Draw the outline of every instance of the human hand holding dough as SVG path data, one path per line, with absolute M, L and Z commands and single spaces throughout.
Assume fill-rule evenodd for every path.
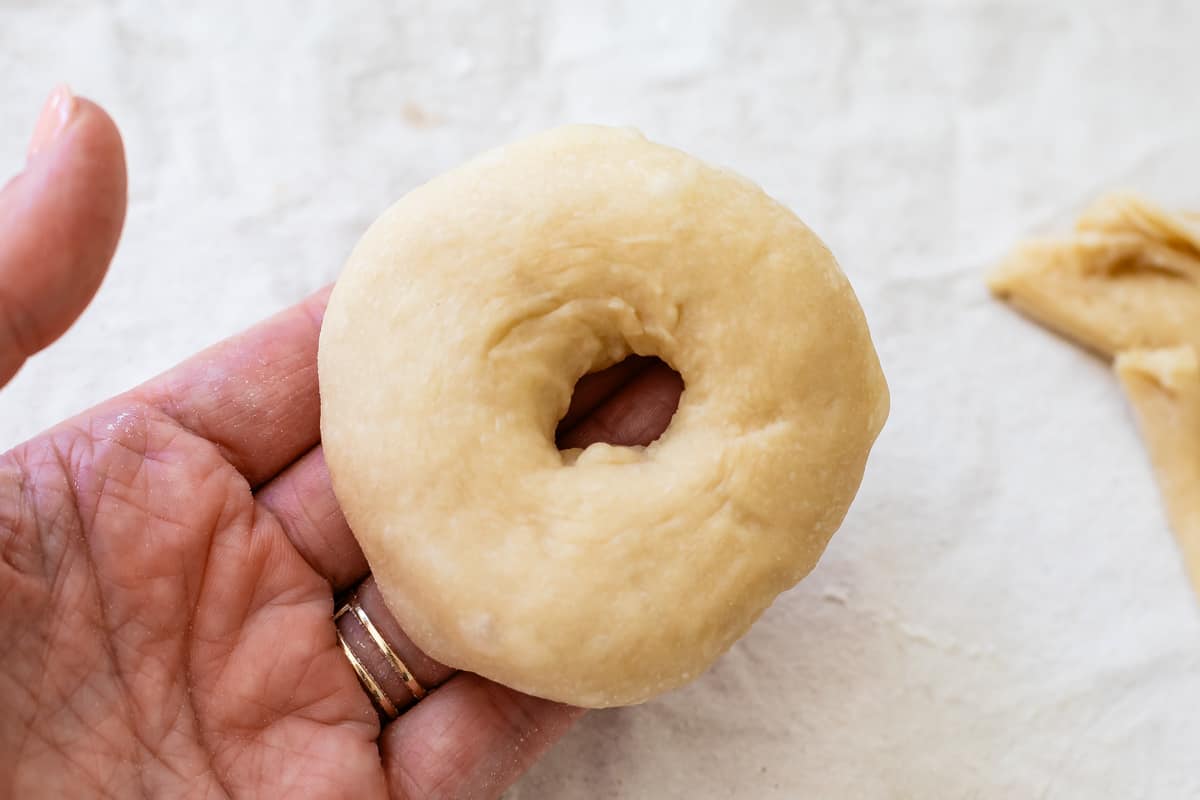
M 740 636 L 776 596 L 810 571 L 857 490 L 869 448 L 887 416 L 887 392 L 860 308 L 828 251 L 797 218 L 748 182 L 627 131 L 581 127 L 561 129 L 491 152 L 409 194 L 377 221 L 356 248 L 335 290 L 325 318 L 319 358 L 323 441 L 336 492 L 390 610 L 416 644 L 437 660 L 540 696 L 588 707 L 635 703 L 693 679 Z M 616 363 L 630 353 L 658 356 L 680 372 L 686 387 L 670 429 L 646 448 L 596 444 L 559 452 L 553 434 L 580 376 Z

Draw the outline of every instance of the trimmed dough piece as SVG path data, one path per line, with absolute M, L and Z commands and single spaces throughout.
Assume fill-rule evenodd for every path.
M 1159 244 L 1195 258 L 1200 258 L 1200 215 L 1187 212 L 1169 212 L 1137 196 L 1126 194 L 1111 194 L 1101 198 L 1082 213 L 1076 224 L 1076 231 L 1118 234 L 1137 234 L 1149 242 Z
M 1169 212 L 1131 195 L 1110 195 L 1099 200 L 1079 218 L 1074 237 L 1036 240 L 1021 245 L 988 280 L 993 292 L 1042 324 L 1115 360 L 1115 369 L 1134 408 L 1191 581 L 1200 595 L 1200 377 L 1196 354 L 1200 347 L 1200 215 Z
M 1075 236 L 1062 239 L 1040 239 L 1021 244 L 989 279 L 991 291 L 1042 324 L 1112 359 L 1121 350 L 1169 347 L 1187 343 L 1200 349 L 1200 221 L 1186 215 L 1173 215 L 1139 199 L 1121 194 L 1101 199 L 1080 218 Z
M 1200 371 L 1195 350 L 1190 345 L 1168 349 L 1131 351 L 1120 354 L 1116 360 L 1115 368 L 1134 410 L 1152 461 L 1171 525 L 1184 559 L 1186 569 L 1196 594 L 1200 596 Z
M 325 313 L 319 352 L 323 444 L 335 491 L 390 609 L 412 640 L 435 659 L 541 697 L 592 707 L 637 703 L 693 679 L 745 632 L 772 600 L 811 571 L 858 489 L 868 452 L 887 415 L 887 390 L 860 306 L 829 251 L 794 215 L 744 179 L 625 130 L 569 126 L 490 152 L 408 194 L 372 225 L 349 259 Z M 664 436 L 644 449 L 594 444 L 571 461 L 556 449 L 553 434 L 578 378 L 633 353 L 659 356 L 681 373 L 687 388 Z

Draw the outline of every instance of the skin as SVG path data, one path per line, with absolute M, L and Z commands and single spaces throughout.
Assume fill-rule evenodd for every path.
M 332 620 L 336 597 L 365 580 L 369 571 L 333 496 L 319 441 L 316 348 L 326 290 L 0 457 L 0 797 L 170 797 L 449 798 L 498 796 L 583 712 L 516 692 L 477 676 L 454 672 L 419 655 L 365 587 L 363 603 L 386 636 L 434 691 L 394 721 L 383 726 L 338 645 Z M 64 332 L 87 304 L 107 269 L 125 217 L 125 167 L 120 136 L 110 118 L 95 104 L 77 99 L 64 123 L 0 194 L 0 383 L 7 382 L 25 360 Z M 582 380 L 557 437 L 564 448 L 594 442 L 645 443 L 666 429 L 682 385 L 662 363 L 635 360 Z

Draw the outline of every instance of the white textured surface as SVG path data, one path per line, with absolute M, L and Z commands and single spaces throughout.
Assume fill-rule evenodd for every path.
M 861 293 L 893 388 L 893 410 L 856 506 L 814 576 L 779 601 L 752 633 L 695 685 L 645 706 L 591 715 L 510 794 L 514 798 L 1200 797 L 1200 619 L 1163 521 L 1145 458 L 1116 384 L 1103 365 L 1018 318 L 985 297 L 980 274 L 1018 237 L 1060 226 L 1098 190 L 1127 186 L 1200 208 L 1200 18 L 1192 2 L 837 2 L 465 2 L 429 4 L 216 2 L 163 14 L 146 2 L 0 2 L 0 152 L 15 171 L 43 94 L 60 78 L 108 106 L 123 128 L 129 149 L 132 203 L 126 236 L 107 282 L 79 325 L 0 393 L 0 447 L 172 364 L 331 280 L 363 227 L 398 194 L 481 149 L 566 120 L 634 124 L 651 136 L 744 172 L 794 208 L 828 241 Z

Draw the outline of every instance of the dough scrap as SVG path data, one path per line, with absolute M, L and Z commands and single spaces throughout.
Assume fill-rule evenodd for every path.
M 1134 410 L 1192 586 L 1200 597 L 1200 372 L 1196 355 L 1200 350 L 1200 214 L 1168 212 L 1134 195 L 1116 194 L 1101 198 L 1079 217 L 1074 236 L 1055 239 L 1037 239 L 1021 244 L 989 278 L 991 291 L 1041 324 L 1115 361 L 1114 368 Z
M 375 222 L 354 250 L 333 292 L 322 326 L 319 355 L 323 443 L 334 489 L 390 609 L 411 639 L 435 659 L 538 696 L 591 707 L 636 703 L 692 680 L 744 633 L 774 598 L 810 572 L 857 492 L 868 452 L 887 415 L 888 393 L 861 309 L 829 250 L 795 216 L 748 181 L 626 130 L 569 126 L 488 153 L 408 194 Z M 681 373 L 686 387 L 669 429 L 645 449 L 592 445 L 572 462 L 556 449 L 553 434 L 578 378 L 633 353 L 659 356 Z
M 1135 413 L 1154 468 L 1169 519 L 1194 590 L 1200 597 L 1200 368 L 1195 351 L 1190 345 L 1167 349 L 1126 351 L 1117 356 L 1115 368 Z
M 1166 212 L 1142 200 L 1122 194 L 1101 199 L 1080 217 L 1075 235 L 1065 238 L 1037 239 L 1021 244 L 989 278 L 990 290 L 1041 324 L 1112 359 L 1120 350 L 1170 347 L 1185 343 L 1200 347 L 1200 222 Z

